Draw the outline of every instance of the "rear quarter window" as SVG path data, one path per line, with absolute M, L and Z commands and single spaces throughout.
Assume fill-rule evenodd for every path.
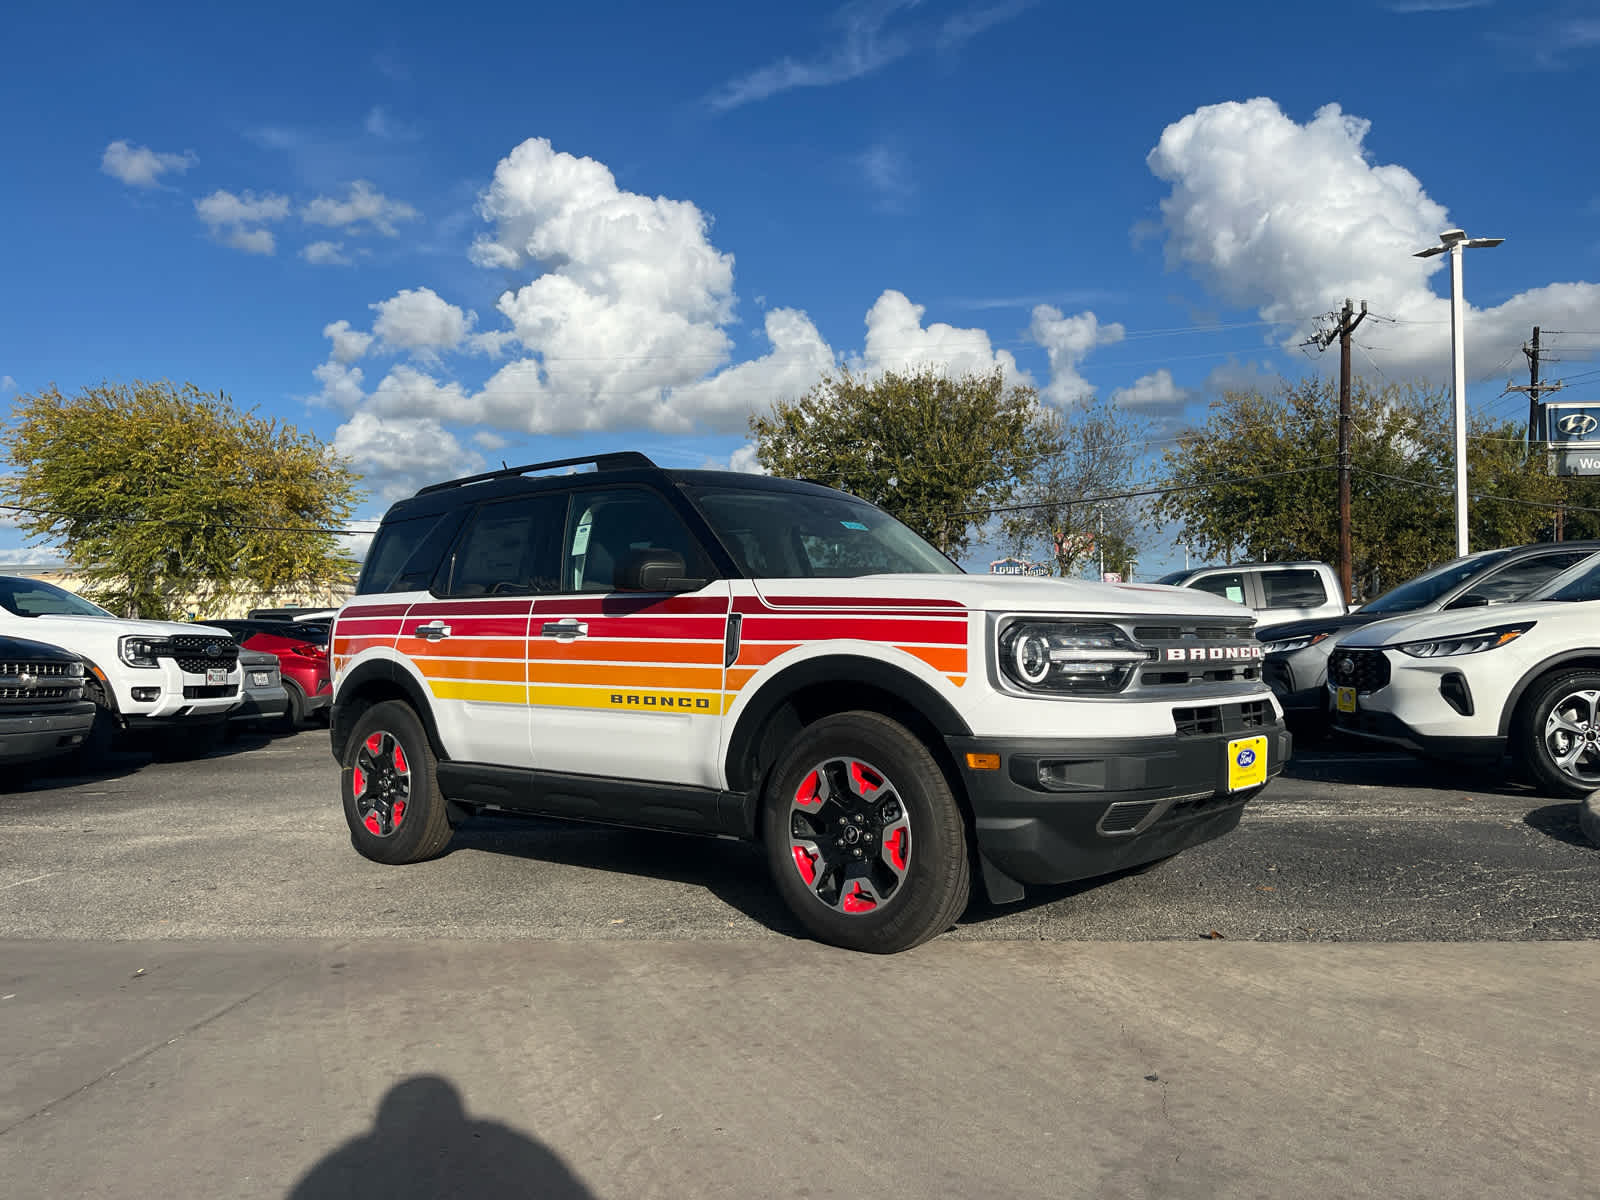
M 1262 572 L 1260 577 L 1264 593 L 1264 606 L 1268 609 L 1317 607 L 1328 602 L 1329 597 L 1320 573 L 1313 569 L 1295 568 Z

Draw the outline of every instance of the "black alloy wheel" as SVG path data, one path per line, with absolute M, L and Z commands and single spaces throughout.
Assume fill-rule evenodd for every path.
M 343 752 L 341 780 L 343 806 L 354 849 L 371 860 L 391 864 L 408 864 L 436 857 L 451 838 L 446 801 L 439 791 L 436 758 L 421 722 L 404 701 L 387 701 L 370 707 L 358 720 Z

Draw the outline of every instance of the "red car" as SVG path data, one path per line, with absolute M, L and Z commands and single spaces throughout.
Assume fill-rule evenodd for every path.
M 240 646 L 278 656 L 283 685 L 290 701 L 283 717 L 286 728 L 293 729 L 315 714 L 326 711 L 331 701 L 331 665 L 328 653 L 329 626 L 326 622 L 249 619 L 206 620 L 207 627 L 226 629 Z

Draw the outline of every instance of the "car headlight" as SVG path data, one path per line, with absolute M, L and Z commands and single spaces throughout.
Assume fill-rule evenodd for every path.
M 1020 689 L 1047 694 L 1106 694 L 1121 691 L 1139 665 L 1152 661 L 1151 652 L 1135 643 L 1117 627 L 1109 624 L 1047 621 L 1023 619 L 1011 622 L 1000 631 L 997 653 L 1001 671 L 1006 680 Z
M 1484 652 L 1509 644 L 1534 626 L 1534 621 L 1521 624 L 1497 627 L 1456 636 L 1403 644 L 1395 647 L 1408 655 L 1420 658 L 1446 657 Z
M 1320 631 L 1312 634 L 1267 642 L 1263 646 L 1263 654 L 1284 653 L 1292 653 L 1320 643 L 1332 636 L 1331 631 Z
M 138 668 L 154 668 L 158 666 L 157 657 L 162 656 L 172 656 L 173 652 L 170 641 L 166 639 L 137 636 L 129 636 L 119 639 L 119 656 L 126 665 Z

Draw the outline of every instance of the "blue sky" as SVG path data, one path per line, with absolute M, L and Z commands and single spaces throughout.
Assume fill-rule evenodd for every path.
M 1448 367 L 1448 272 L 1409 257 L 1451 224 L 1508 241 L 1466 259 L 1472 403 L 1510 416 L 1526 402 L 1502 394 L 1533 323 L 1567 356 L 1546 375 L 1579 374 L 1600 327 L 1600 180 L 1590 150 L 1600 9 L 1592 0 L 1367 0 L 1290 15 L 1281 3 L 1085 5 L 1046 0 L 883 0 L 853 4 L 301 5 L 38 6 L 6 16 L 0 249 L 0 403 L 44 386 L 156 377 L 189 380 L 332 440 L 369 474 L 368 518 L 419 484 L 495 464 L 634 446 L 671 466 L 748 463 L 748 413 L 804 389 L 831 363 L 870 371 L 934 361 L 958 370 L 998 365 L 1057 404 L 1093 390 L 1155 425 L 1151 451 L 1227 384 L 1333 368 L 1296 350 L 1315 316 L 1353 295 L 1379 314 L 1358 335 L 1357 369 L 1391 379 L 1441 378 Z M 1152 535 L 1141 575 L 1182 559 L 1167 537 Z M 19 556 L 21 534 L 0 527 L 0 559 Z

